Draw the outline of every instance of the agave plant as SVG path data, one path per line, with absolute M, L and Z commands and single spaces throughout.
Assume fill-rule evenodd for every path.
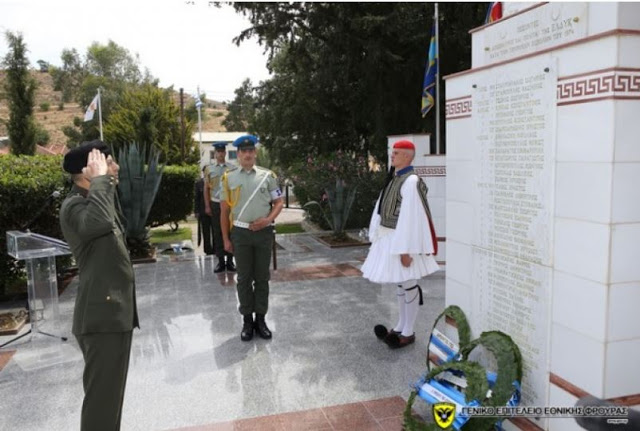
M 149 230 L 146 226 L 146 222 L 157 193 L 165 166 L 158 163 L 160 152 L 152 146 L 148 149 L 145 145 L 141 151 L 137 143 L 132 144 L 121 147 L 118 154 L 118 162 L 120 166 L 118 191 L 121 209 L 126 220 L 126 228 L 127 242 L 133 257 L 144 257 L 149 256 L 151 248 L 149 240 Z
M 302 208 L 306 208 L 313 205 L 317 205 L 320 209 L 325 219 L 333 231 L 334 238 L 341 239 L 346 236 L 345 231 L 346 224 L 357 192 L 357 187 L 346 185 L 345 181 L 341 179 L 336 179 L 335 188 L 329 187 L 325 188 L 331 216 L 330 220 L 320 204 L 316 201 L 309 201 Z

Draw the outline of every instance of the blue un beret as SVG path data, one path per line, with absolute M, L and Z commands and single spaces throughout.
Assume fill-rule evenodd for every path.
M 82 173 L 82 169 L 87 166 L 88 154 L 94 149 L 99 149 L 106 156 L 111 154 L 109 147 L 103 142 L 99 140 L 94 140 L 85 142 L 67 152 L 64 157 L 63 164 L 63 169 L 70 174 L 78 174 Z
M 256 136 L 252 135 L 243 135 L 235 140 L 233 143 L 233 146 L 238 148 L 243 147 L 256 146 L 258 142 L 258 138 Z

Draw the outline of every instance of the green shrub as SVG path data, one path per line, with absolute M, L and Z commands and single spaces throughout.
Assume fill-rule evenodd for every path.
M 315 155 L 310 155 L 303 161 L 294 164 L 288 171 L 288 177 L 294 184 L 296 197 L 302 207 L 309 201 L 318 201 L 322 209 L 330 219 L 330 210 L 326 192 L 327 188 L 335 184 L 337 178 L 344 179 L 347 185 L 357 187 L 355 199 L 348 217 L 346 227 L 348 229 L 356 229 L 368 227 L 371 215 L 385 178 L 385 172 L 371 172 L 363 157 L 347 153 L 337 152 L 336 154 L 319 156 Z M 326 230 L 330 228 L 318 206 L 306 207 L 310 220 Z
M 23 263 L 19 263 L 6 254 L 6 231 L 18 230 L 34 216 L 54 190 L 60 190 L 61 196 L 41 214 L 31 227 L 31 231 L 63 240 L 59 222 L 59 208 L 71 186 L 68 176 L 62 170 L 62 156 L 23 156 L 5 155 L 0 158 L 0 298 L 16 291 L 7 292 L 7 288 L 20 285 L 20 293 L 26 292 L 26 287 Z M 163 179 L 146 225 L 156 226 L 171 222 L 177 223 L 193 212 L 194 184 L 199 175 L 198 166 L 167 166 L 163 173 Z M 69 258 L 57 258 L 59 270 L 69 265 Z
M 63 111 L 64 109 L 64 102 L 61 101 L 58 105 L 58 111 Z
M 170 223 L 177 225 L 180 221 L 186 220 L 187 216 L 193 213 L 194 203 L 195 183 L 199 176 L 200 171 L 197 165 L 189 165 L 185 166 L 166 166 L 163 172 L 163 177 L 155 200 L 150 212 L 147 222 L 148 226 L 155 227 Z
M 24 277 L 23 264 L 17 262 L 6 253 L 6 232 L 12 230 L 18 230 L 36 214 L 54 190 L 59 190 L 63 195 L 46 208 L 30 228 L 31 231 L 57 238 L 62 238 L 58 216 L 63 197 L 68 193 L 70 186 L 61 168 L 62 156 L 18 156 L 8 155 L 0 157 L 0 297 L 7 293 L 6 288 L 15 285 L 17 281 Z M 22 287 L 26 290 L 26 284 Z
M 38 106 L 40 106 L 40 110 L 44 112 L 49 111 L 50 107 L 50 103 L 48 102 L 43 102 Z
M 45 147 L 49 144 L 50 140 L 50 135 L 48 131 L 40 124 L 39 123 L 35 123 L 34 128 L 35 126 L 35 141 L 37 145 L 40 145 Z

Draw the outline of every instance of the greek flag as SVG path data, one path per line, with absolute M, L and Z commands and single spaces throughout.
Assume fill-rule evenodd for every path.
M 435 31 L 436 25 L 435 21 L 434 21 L 428 55 L 428 60 L 423 82 L 422 97 L 422 103 L 421 110 L 423 119 L 435 104 L 435 89 L 438 72 L 438 51 Z

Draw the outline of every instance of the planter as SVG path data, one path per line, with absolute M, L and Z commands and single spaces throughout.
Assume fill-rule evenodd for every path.
M 313 235 L 314 238 L 323 244 L 331 248 L 339 248 L 352 247 L 369 246 L 372 244 L 367 241 L 363 241 L 351 235 L 347 234 L 347 238 L 339 240 L 337 240 L 330 234 L 323 233 L 325 234 L 319 234 Z
M 17 312 L 7 312 L 0 314 L 0 336 L 9 335 L 17 335 L 28 320 L 28 314 L 25 310 L 21 310 Z
M 157 247 L 153 244 L 151 244 L 151 249 L 149 250 L 149 254 L 146 256 L 136 256 L 130 255 L 131 260 L 131 264 L 134 265 L 140 263 L 155 263 L 157 262 L 156 255 L 158 251 Z
M 157 251 L 156 247 L 152 245 L 150 253 L 150 255 L 146 256 L 141 256 L 135 257 L 131 256 L 131 263 L 134 264 L 155 263 L 157 262 L 156 255 Z

